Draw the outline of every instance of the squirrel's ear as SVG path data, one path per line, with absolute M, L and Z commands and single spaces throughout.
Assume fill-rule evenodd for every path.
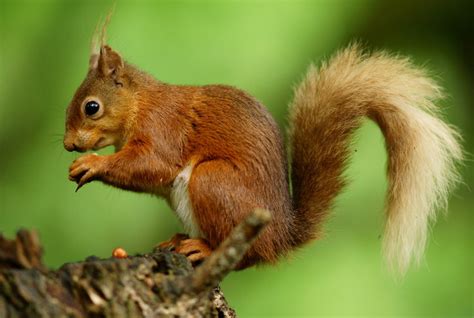
M 100 53 L 97 63 L 97 66 L 102 74 L 106 76 L 112 75 L 114 76 L 118 76 L 122 70 L 124 66 L 124 62 L 120 54 L 115 51 L 108 45 L 101 46 Z M 91 61 L 93 60 L 93 56 L 91 56 Z

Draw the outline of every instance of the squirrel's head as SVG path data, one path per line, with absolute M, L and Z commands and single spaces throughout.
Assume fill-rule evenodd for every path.
M 130 117 L 133 113 L 134 99 L 134 94 L 131 83 L 133 67 L 126 64 L 120 55 L 109 46 L 105 44 L 105 31 L 111 15 L 111 11 L 102 26 L 100 34 L 97 27 L 92 40 L 88 74 L 77 90 L 67 109 L 66 118 L 66 130 L 64 138 L 64 148 L 69 151 L 79 151 L 96 150 L 111 145 L 121 147 L 125 140 L 126 129 L 130 121 Z
M 99 53 L 91 55 L 89 70 L 85 79 L 79 87 L 67 109 L 66 120 L 66 132 L 64 138 L 64 148 L 69 151 L 79 151 L 96 150 L 111 145 L 120 146 L 123 142 L 125 128 L 129 111 L 133 104 L 133 93 L 130 87 L 130 82 L 126 72 L 126 66 L 121 56 L 107 45 L 102 45 Z

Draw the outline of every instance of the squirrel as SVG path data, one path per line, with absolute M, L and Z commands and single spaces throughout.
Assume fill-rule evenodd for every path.
M 345 184 L 344 171 L 350 157 L 351 137 L 364 118 L 369 118 L 378 125 L 385 139 L 388 156 L 387 170 L 388 182 L 384 243 L 385 256 L 397 271 L 404 273 L 412 262 L 419 262 L 426 244 L 429 225 L 436 217 L 436 211 L 445 206 L 449 192 L 459 180 L 457 164 L 463 157 L 459 132 L 442 120 L 436 101 L 442 97 L 441 89 L 423 70 L 415 67 L 409 59 L 382 52 L 367 53 L 357 44 L 351 44 L 318 67 L 311 65 L 305 77 L 296 89 L 289 110 L 289 140 L 286 148 L 280 130 L 267 109 L 256 99 L 242 90 L 226 85 L 187 86 L 164 83 L 125 61 L 119 53 L 105 43 L 105 23 L 100 35 L 95 35 L 87 75 L 66 110 L 65 150 L 83 152 L 115 145 L 115 153 L 108 155 L 86 154 L 73 161 L 69 169 L 69 179 L 76 182 L 79 188 L 91 181 L 98 181 L 125 190 L 152 194 L 165 198 L 183 224 L 186 234 L 178 234 L 160 245 L 187 256 L 191 262 L 197 263 L 208 257 L 248 213 L 258 207 L 271 211 L 272 220 L 238 265 L 238 269 L 264 263 L 274 263 L 290 252 L 321 236 L 321 228 L 336 197 Z

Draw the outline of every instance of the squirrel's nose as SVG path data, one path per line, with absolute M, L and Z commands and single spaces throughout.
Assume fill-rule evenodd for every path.
M 79 149 L 76 144 L 72 142 L 73 143 L 64 142 L 64 147 L 67 151 L 71 152 L 74 151 L 78 151 Z

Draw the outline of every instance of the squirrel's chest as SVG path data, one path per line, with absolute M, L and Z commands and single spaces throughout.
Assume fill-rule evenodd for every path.
M 169 198 L 170 205 L 177 215 L 182 223 L 185 230 L 187 234 L 191 237 L 197 237 L 201 236 L 201 232 L 198 224 L 196 220 L 193 212 L 193 208 L 191 202 L 188 188 L 193 168 L 191 165 L 188 165 L 180 172 L 173 182 L 170 193 Z

